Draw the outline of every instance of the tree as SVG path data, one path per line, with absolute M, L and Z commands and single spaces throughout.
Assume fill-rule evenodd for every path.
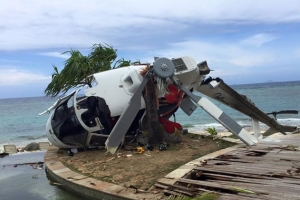
M 146 88 L 146 93 L 144 97 L 146 104 L 146 122 L 149 128 L 148 130 L 150 139 L 150 143 L 154 143 L 158 144 L 162 142 L 163 138 L 163 132 L 159 122 L 159 117 L 157 111 L 158 104 L 157 97 L 156 84 L 155 86 L 153 78 L 152 76 L 146 85 L 145 90 Z
M 64 94 L 72 88 L 76 88 L 82 86 L 87 85 L 91 88 L 93 79 L 89 75 L 99 72 L 109 70 L 111 69 L 111 65 L 115 62 L 114 68 L 125 66 L 125 64 L 130 64 L 130 61 L 126 61 L 122 59 L 115 61 L 117 57 L 117 50 L 110 46 L 106 44 L 105 45 L 99 44 L 93 45 L 91 53 L 87 56 L 82 55 L 80 51 L 76 50 L 70 50 L 63 53 L 64 54 L 70 54 L 70 58 L 66 60 L 64 64 L 64 68 L 59 73 L 57 67 L 53 64 L 54 71 L 52 74 L 52 81 L 49 83 L 44 92 L 46 96 L 55 97 L 60 93 Z

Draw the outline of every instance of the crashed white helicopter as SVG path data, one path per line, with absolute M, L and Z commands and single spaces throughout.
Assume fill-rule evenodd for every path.
M 145 68 L 145 65 L 137 65 L 125 67 L 98 73 L 92 75 L 96 84 L 93 87 L 85 89 L 83 96 L 78 95 L 79 89 L 66 96 L 59 99 L 49 108 L 38 115 L 49 113 L 54 109 L 47 122 L 46 129 L 47 137 L 52 144 L 61 148 L 79 148 L 95 146 L 100 141 L 105 141 L 106 149 L 114 154 L 125 137 L 135 135 L 140 128 L 141 122 L 145 113 L 145 102 L 143 96 L 143 90 L 152 75 L 157 82 L 158 92 L 159 105 L 158 111 L 160 122 L 164 127 L 164 134 L 172 136 L 177 131 L 182 131 L 182 127 L 178 123 L 169 121 L 170 116 L 177 111 L 179 106 L 189 117 L 198 106 L 199 106 L 247 145 L 253 145 L 262 137 L 259 126 L 259 122 L 266 124 L 270 128 L 262 135 L 266 136 L 278 132 L 285 134 L 296 130 L 297 126 L 288 126 L 279 124 L 276 120 L 276 114 L 289 113 L 297 114 L 294 110 L 274 113 L 275 119 L 270 117 L 259 109 L 245 96 L 238 93 L 226 84 L 219 78 L 214 79 L 205 77 L 210 71 L 206 61 L 197 64 L 191 57 L 183 57 L 175 59 L 156 58 L 154 62 L 143 77 L 140 72 Z M 253 135 L 248 132 L 213 103 L 206 97 L 197 96 L 193 91 L 197 91 L 210 97 L 252 118 Z

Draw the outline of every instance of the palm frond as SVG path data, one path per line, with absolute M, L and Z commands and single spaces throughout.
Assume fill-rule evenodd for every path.
M 61 93 L 65 93 L 70 89 L 79 87 L 85 85 L 92 86 L 93 79 L 88 77 L 95 73 L 112 69 L 112 65 L 115 61 L 117 57 L 117 50 L 105 43 L 103 44 L 94 44 L 91 49 L 91 53 L 86 56 L 77 50 L 71 49 L 62 53 L 63 54 L 69 54 L 70 56 L 64 63 L 64 68 L 59 72 L 57 67 L 53 65 L 54 71 L 52 74 L 52 80 L 45 89 L 44 93 L 48 96 L 54 97 Z M 127 66 L 131 64 L 131 60 L 127 61 L 123 59 L 118 59 L 120 60 L 116 62 L 118 66 L 117 67 Z

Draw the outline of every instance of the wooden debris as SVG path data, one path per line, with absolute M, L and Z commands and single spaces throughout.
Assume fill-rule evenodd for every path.
M 193 168 L 190 173 L 183 178 L 178 179 L 174 185 L 156 182 L 155 186 L 163 189 L 166 194 L 178 196 L 182 194 L 187 196 L 198 195 L 204 192 L 220 194 L 220 199 L 279 199 L 299 199 L 298 193 L 300 182 L 300 153 L 298 144 L 300 139 L 290 139 L 287 137 L 282 139 L 279 147 L 277 142 L 260 143 L 256 146 L 250 148 L 242 147 L 212 159 L 206 160 Z

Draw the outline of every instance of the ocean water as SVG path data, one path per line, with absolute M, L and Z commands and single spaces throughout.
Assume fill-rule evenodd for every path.
M 57 100 L 45 97 L 33 97 L 29 98 L 0 99 L 0 150 L 2 145 L 8 143 L 15 144 L 18 146 L 24 146 L 33 141 L 47 141 L 45 130 L 45 126 L 49 115 L 47 114 L 39 117 L 38 113 L 42 112 L 52 105 Z M 240 85 L 233 85 L 232 87 L 241 94 L 245 95 L 253 101 L 258 108 L 267 113 L 270 112 L 284 110 L 298 110 L 300 113 L 300 81 L 294 81 L 292 82 L 281 82 Z M 180 109 L 176 112 L 176 121 L 183 125 L 183 127 L 188 128 L 190 132 L 204 132 L 207 127 L 215 127 L 219 131 L 227 131 L 224 127 L 217 122 L 201 108 L 197 108 L 194 113 L 190 116 L 185 115 Z M 213 101 L 219 107 L 227 114 L 237 121 L 241 125 L 246 127 L 251 125 L 251 121 L 249 117 L 242 114 L 220 103 Z M 278 121 L 283 124 L 300 126 L 300 114 L 294 115 L 278 115 Z M 264 128 L 263 124 L 261 127 Z
M 32 97 L 28 98 L 18 98 L 4 99 L 0 99 L 0 149 L 3 144 L 14 144 L 17 146 L 25 146 L 29 143 L 35 141 L 48 141 L 46 137 L 45 130 L 45 126 L 49 115 L 44 115 L 39 117 L 38 114 L 43 111 L 50 107 L 57 99 L 46 98 L 48 97 Z

